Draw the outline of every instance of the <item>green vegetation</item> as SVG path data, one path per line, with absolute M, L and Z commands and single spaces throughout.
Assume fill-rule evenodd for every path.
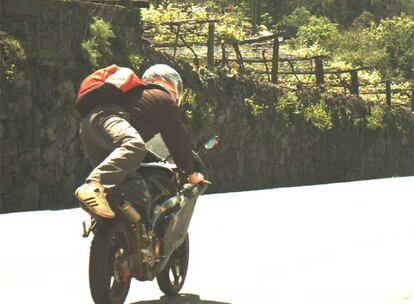
M 369 66 L 376 68 L 380 73 L 382 77 L 399 81 L 409 80 L 413 78 L 414 60 L 414 51 L 412 47 L 414 43 L 414 19 L 405 15 L 384 19 L 377 24 L 373 21 L 373 17 L 370 13 L 364 12 L 355 21 L 352 27 L 346 30 L 339 31 L 338 24 L 333 23 L 325 17 L 310 16 L 306 9 L 302 8 L 297 10 L 292 15 L 287 16 L 284 20 L 290 20 L 288 28 L 296 28 L 296 37 L 288 42 L 289 51 L 297 55 L 305 56 L 322 54 L 329 57 L 329 65 L 338 67 Z M 308 18 L 304 26 L 302 20 Z M 298 18 L 298 16 L 309 16 L 304 18 Z M 283 21 L 282 25 L 287 23 Z
M 95 17 L 93 22 L 90 26 L 90 34 L 91 38 L 81 43 L 81 45 L 85 55 L 92 68 L 96 68 L 108 65 L 112 63 L 113 55 L 111 48 L 111 40 L 115 38 L 115 35 L 110 24 L 106 22 L 101 18 L 97 18 Z
M 288 92 L 287 93 L 280 97 L 275 106 L 276 111 L 282 114 L 284 118 L 285 121 L 289 123 L 293 121 L 294 117 L 302 114 L 304 109 L 304 105 L 299 99 L 295 92 Z
M 142 16 L 144 24 L 151 25 L 150 31 L 155 41 L 162 42 L 175 41 L 176 35 L 176 29 L 169 24 L 164 24 L 170 22 L 179 22 L 207 20 L 209 18 L 213 19 L 220 16 L 221 21 L 217 26 L 218 40 L 229 43 L 244 39 L 251 30 L 252 26 L 245 14 L 243 9 L 235 7 L 230 7 L 221 14 L 218 10 L 218 6 L 212 2 L 208 2 L 207 5 L 186 5 L 181 3 L 169 2 L 164 2 L 162 6 L 151 5 L 150 8 L 142 11 Z M 188 43 L 205 42 L 205 37 L 208 32 L 208 24 L 199 26 L 197 35 L 192 33 L 183 37 Z M 185 33 L 193 26 L 186 24 L 182 24 L 180 29 L 181 33 Z
M 253 37 L 268 35 L 274 31 L 286 32 L 285 40 L 281 45 L 280 53 L 291 58 L 310 58 L 316 56 L 323 56 L 324 69 L 332 71 L 350 70 L 363 67 L 358 73 L 360 98 L 350 94 L 351 73 L 328 73 L 324 75 L 325 89 L 316 88 L 316 74 L 289 73 L 279 74 L 280 87 L 286 86 L 304 88 L 304 91 L 286 90 L 273 107 L 263 104 L 256 95 L 245 99 L 243 104 L 254 119 L 259 118 L 269 111 L 277 111 L 289 125 L 296 119 L 305 121 L 320 130 L 327 131 L 345 123 L 355 127 L 362 126 L 374 130 L 383 128 L 386 124 L 386 118 L 401 107 L 410 107 L 414 64 L 414 0 L 391 1 L 317 0 L 310 1 L 294 0 L 235 0 L 203 1 L 196 5 L 191 1 L 154 1 L 149 10 L 143 11 L 144 24 L 156 25 L 147 29 L 151 38 L 157 42 L 173 46 L 185 42 L 188 48 L 180 48 L 174 52 L 174 57 L 188 60 L 198 55 L 197 61 L 202 82 L 207 86 L 216 77 L 231 77 L 238 75 L 260 81 L 270 81 L 271 62 L 266 68 L 263 63 L 258 64 L 245 59 L 254 58 L 271 58 L 272 49 L 262 53 L 261 46 L 239 45 L 244 61 L 242 68 L 236 61 L 234 43 Z M 197 96 L 189 93 L 185 104 L 187 117 L 193 121 L 199 119 L 209 119 L 215 110 L 204 101 L 200 106 Z M 208 23 L 196 23 L 208 19 L 221 19 L 215 26 L 216 66 L 207 68 L 205 43 L 208 36 Z M 280 62 L 279 71 L 315 71 L 315 61 Z M 392 81 L 392 109 L 385 105 L 385 81 Z M 228 62 L 222 61 L 219 46 L 226 44 L 227 57 L 234 59 Z M 364 104 L 361 108 L 350 106 L 351 101 Z M 182 24 L 178 27 L 178 22 L 192 21 Z M 179 28 L 180 36 L 176 35 Z M 190 54 L 188 46 L 192 49 Z
M 184 90 L 181 109 L 182 108 L 185 119 L 191 124 L 194 130 L 201 130 L 204 125 L 211 125 L 214 123 L 216 107 L 215 103 L 209 100 L 208 102 L 203 99 L 192 90 L 188 88 Z
M 22 88 L 22 83 L 24 83 L 24 76 L 26 69 L 26 62 L 27 58 L 26 53 L 21 43 L 13 37 L 8 35 L 0 36 L 0 71 L 1 75 L 0 88 L 0 120 L 5 119 L 3 123 L 6 124 L 10 114 L 17 108 L 15 100 L 15 96 L 28 88 Z M 7 134 L 17 133 L 17 130 L 10 130 L 1 126 L 0 136 L 1 138 L 7 129 Z M 20 111 L 17 116 L 19 119 L 26 114 L 24 111 Z
M 308 24 L 312 16 L 311 12 L 305 8 L 303 7 L 297 7 L 291 14 L 284 16 L 278 25 L 279 27 L 284 29 L 285 30 L 291 35 L 293 35 L 298 32 L 299 28 Z
M 127 65 L 136 71 L 140 71 L 142 63 L 143 63 L 145 58 L 140 54 L 135 43 L 127 39 L 122 39 L 115 34 L 110 23 L 105 21 L 101 18 L 95 17 L 89 27 L 90 32 L 89 35 L 90 38 L 82 42 L 81 46 L 82 48 L 84 57 L 89 64 L 89 70 L 100 68 L 113 64 L 123 65 Z
M 291 124 L 295 120 L 303 120 L 309 123 L 316 128 L 322 131 L 328 131 L 335 127 L 337 127 L 345 121 L 341 118 L 334 123 L 333 114 L 339 110 L 328 106 L 328 101 L 332 96 L 328 94 L 315 94 L 316 92 L 306 95 L 299 96 L 293 92 L 289 92 L 281 96 L 277 102 L 276 100 L 275 107 L 276 111 L 281 114 L 286 124 Z
M 414 0 L 306 0 L 211 0 L 197 1 L 212 10 L 218 11 L 224 13 L 231 9 L 237 8 L 242 11 L 247 18 L 251 21 L 255 20 L 258 25 L 276 24 L 280 22 L 288 15 L 292 14 L 296 9 L 302 7 L 308 11 L 313 15 L 320 16 L 324 16 L 336 23 L 343 29 L 352 26 L 354 21 L 365 12 L 371 14 L 376 21 L 383 19 L 401 15 L 401 13 L 414 16 Z M 174 5 L 189 6 L 195 3 L 193 1 L 185 0 L 173 0 Z M 152 0 L 151 3 L 156 7 L 166 8 L 166 4 L 161 0 Z
M 385 80 L 391 80 L 393 92 L 392 105 L 410 107 L 410 98 L 414 67 L 414 0 L 396 1 L 315 0 L 311 1 L 253 0 L 235 0 L 203 1 L 195 6 L 191 1 L 166 1 L 155 1 L 149 10 L 143 11 L 144 24 L 157 25 L 149 29 L 154 40 L 172 46 L 183 41 L 193 49 L 181 48 L 173 53 L 175 57 L 189 60 L 198 54 L 197 65 L 202 67 L 207 65 L 205 44 L 208 36 L 208 23 L 181 24 L 178 41 L 176 35 L 179 26 L 167 22 L 196 21 L 211 19 L 220 19 L 215 28 L 216 56 L 216 65 L 211 71 L 217 74 L 224 73 L 229 76 L 241 74 L 260 81 L 270 81 L 271 62 L 266 68 L 262 63 L 245 62 L 241 68 L 236 61 L 236 54 L 232 43 L 260 35 L 267 35 L 274 31 L 284 31 L 288 37 L 281 45 L 280 53 L 284 56 L 307 58 L 324 55 L 324 69 L 334 71 L 349 70 L 361 67 L 369 68 L 358 72 L 361 96 L 369 103 L 380 105 L 385 103 Z M 324 76 L 328 92 L 350 94 L 351 73 L 340 74 L 331 73 Z M 284 85 L 307 87 L 315 85 L 316 79 L 315 75 L 287 73 L 279 75 L 279 82 Z M 253 58 L 257 61 L 265 57 L 269 59 L 272 55 L 272 49 L 262 52 L 261 46 L 239 45 L 243 59 Z M 315 62 L 306 61 L 280 62 L 279 71 L 315 71 Z M 227 56 L 233 60 L 225 63 L 222 59 L 218 47 L 221 43 L 225 43 Z M 257 109 L 252 102 L 249 107 Z M 260 12 L 260 18 L 253 15 Z M 261 111 L 253 110 L 254 114 Z
M 270 107 L 269 106 L 264 104 L 257 100 L 257 96 L 254 95 L 244 100 L 245 104 L 245 105 L 254 118 L 258 118 L 264 114 Z
M 18 71 L 25 62 L 26 60 L 26 54 L 20 42 L 14 38 L 9 36 L 0 36 L 0 69 L 2 72 L 2 79 L 8 83 L 13 83 L 16 79 Z
M 329 46 L 330 42 L 338 35 L 338 28 L 337 24 L 331 22 L 328 18 L 324 17 L 310 16 L 306 24 L 299 26 L 297 31 L 296 38 L 291 40 L 290 46 L 295 48 L 298 46 L 307 47 L 311 47 L 317 45 L 323 48 L 324 47 Z
M 128 57 L 130 64 L 131 68 L 136 71 L 140 70 L 141 66 L 144 61 L 144 57 L 138 54 L 132 53 L 134 54 L 130 54 Z
M 367 125 L 368 129 L 374 130 L 381 129 L 383 126 L 383 119 L 385 114 L 385 110 L 382 107 L 378 106 L 374 106 L 371 110 L 371 112 L 369 116 L 367 118 Z
M 360 26 L 332 35 L 328 34 L 333 31 L 324 30 L 325 34 L 329 39 L 320 39 L 319 44 L 326 54 L 332 56 L 332 61 L 343 61 L 353 65 L 371 66 L 376 68 L 384 78 L 399 80 L 407 80 L 412 79 L 413 75 L 414 61 L 414 52 L 412 46 L 414 43 L 414 21 L 412 17 L 402 16 L 381 20 L 378 25 L 374 23 L 365 28 Z M 295 42 L 301 42 L 296 37 Z
M 312 124 L 312 125 L 321 130 L 330 130 L 333 126 L 333 124 L 331 116 L 327 107 L 326 103 L 322 100 L 320 103 L 308 106 L 305 110 L 304 115 L 305 119 Z
M 192 90 L 188 89 L 184 89 L 182 100 L 182 107 L 184 111 L 186 119 L 189 121 L 192 121 L 194 111 L 196 102 L 195 103 L 196 95 Z
M 400 77 L 404 79 L 413 79 L 414 63 L 414 19 L 404 16 L 400 17 L 395 17 L 391 19 L 386 19 L 381 21 L 378 27 L 373 29 L 371 34 L 376 46 L 384 56 L 378 59 L 377 65 L 379 66 L 380 61 L 384 62 L 382 72 L 389 77 Z

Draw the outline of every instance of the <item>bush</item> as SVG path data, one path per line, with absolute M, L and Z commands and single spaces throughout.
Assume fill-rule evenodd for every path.
M 389 77 L 402 77 L 406 79 L 413 79 L 414 63 L 414 19 L 404 16 L 400 17 L 396 17 L 382 20 L 378 27 L 372 31 L 373 37 L 377 44 L 377 47 L 383 50 L 384 57 L 380 59 L 385 61 L 385 70 L 382 71 Z
M 286 122 L 292 122 L 294 117 L 303 113 L 303 107 L 304 107 L 302 103 L 297 96 L 295 92 L 290 91 L 280 97 L 276 105 L 276 111 L 282 114 Z
M 303 7 L 300 7 L 295 9 L 293 13 L 284 17 L 283 18 L 279 23 L 279 27 L 284 30 L 289 34 L 291 35 L 295 35 L 299 29 L 300 27 L 304 26 L 309 23 L 309 21 L 312 15 L 311 15 L 310 11 Z
M 84 52 L 85 56 L 93 68 L 96 68 L 108 65 L 111 63 L 113 55 L 111 48 L 111 40 L 116 37 L 112 30 L 111 25 L 100 18 L 94 18 L 94 22 L 90 26 L 91 38 L 83 42 L 82 42 L 81 46 Z
M 367 128 L 371 130 L 374 130 L 381 129 L 384 127 L 383 120 L 385 112 L 383 108 L 380 106 L 375 106 L 371 109 L 371 113 L 368 115 L 367 120 Z
M 2 72 L 2 79 L 7 82 L 12 82 L 16 79 L 17 71 L 22 64 L 26 61 L 26 54 L 20 42 L 12 37 L 6 36 L 2 36 L 0 39 L 0 69 Z
M 309 23 L 300 27 L 297 34 L 296 40 L 294 41 L 300 45 L 310 47 L 314 45 L 326 46 L 328 42 L 339 34 L 338 29 L 338 25 L 332 22 L 325 17 L 310 16 Z
M 332 129 L 333 125 L 332 118 L 328 110 L 328 108 L 326 104 L 322 99 L 319 104 L 311 105 L 306 108 L 304 114 L 305 119 L 317 128 L 326 131 Z
M 257 99 L 255 95 L 245 99 L 244 101 L 245 105 L 248 109 L 254 118 L 258 118 L 263 115 L 264 115 L 266 109 L 267 110 L 270 108 L 266 105 L 265 105 L 259 101 L 257 101 Z
M 343 59 L 356 65 L 371 66 L 377 68 L 380 72 L 383 79 L 392 79 L 398 82 L 413 79 L 414 61 L 414 50 L 412 46 L 414 45 L 414 19 L 405 16 L 382 20 L 378 26 L 371 22 L 371 28 L 355 28 L 340 34 L 332 44 L 335 45 L 336 52 Z
M 141 68 L 141 66 L 144 61 L 144 57 L 138 54 L 133 53 L 128 56 L 128 57 L 131 67 L 134 71 L 139 71 Z
M 357 29 L 369 28 L 374 22 L 375 24 L 375 16 L 371 13 L 367 11 L 363 11 L 361 14 L 361 15 L 354 19 L 354 20 L 352 24 L 352 28 Z

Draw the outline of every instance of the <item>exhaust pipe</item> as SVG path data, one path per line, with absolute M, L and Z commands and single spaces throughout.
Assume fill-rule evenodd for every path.
M 123 203 L 119 205 L 119 209 L 124 215 L 131 223 L 136 223 L 140 221 L 141 220 L 141 216 L 136 209 L 132 206 L 130 202 L 126 201 L 123 202 Z

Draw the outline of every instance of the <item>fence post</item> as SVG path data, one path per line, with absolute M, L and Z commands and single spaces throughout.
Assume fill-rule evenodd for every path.
M 324 72 L 323 61 L 322 57 L 315 57 L 315 70 L 316 82 L 317 86 L 323 86 L 324 84 Z
M 237 60 L 239 67 L 240 74 L 244 74 L 245 71 L 244 68 L 243 58 L 241 52 L 240 53 L 239 43 L 237 42 L 233 42 L 233 46 L 236 53 L 237 59 Z
M 350 87 L 351 94 L 359 95 L 359 86 L 358 71 L 353 70 L 353 71 L 350 72 L 351 76 L 351 89 Z
M 278 83 L 278 78 L 279 58 L 279 54 L 280 46 L 279 37 L 275 37 L 274 39 L 273 46 L 272 68 L 271 75 L 271 79 L 272 83 Z
M 178 45 L 179 37 L 180 32 L 181 24 L 178 24 L 176 32 L 175 42 L 174 47 L 173 58 L 175 58 L 177 50 Z
M 268 65 L 266 61 L 267 60 L 266 58 L 266 54 L 265 56 L 266 50 L 264 49 L 263 48 L 262 53 L 263 62 L 265 66 L 268 79 L 269 82 L 271 82 L 271 73 L 270 73 Z
M 387 80 L 386 83 L 386 104 L 389 106 L 391 106 L 392 100 L 391 82 L 390 80 Z
M 258 1 L 256 0 L 251 0 L 252 18 L 252 27 L 253 33 L 257 33 L 258 31 Z
M 209 22 L 208 39 L 208 49 L 207 53 L 208 67 L 211 68 L 214 66 L 214 45 L 215 27 L 215 23 L 213 22 Z
M 222 53 L 222 65 L 223 67 L 227 65 L 228 65 L 227 55 L 226 51 L 226 47 L 224 43 L 225 42 L 220 41 Z

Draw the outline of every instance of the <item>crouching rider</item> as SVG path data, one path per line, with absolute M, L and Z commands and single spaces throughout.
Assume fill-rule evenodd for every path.
M 97 71 L 86 78 L 81 84 L 76 102 L 76 106 L 83 118 L 80 125 L 80 135 L 85 155 L 94 169 L 86 179 L 85 183 L 76 190 L 75 195 L 82 205 L 92 213 L 98 216 L 106 218 L 113 218 L 115 214 L 108 201 L 108 194 L 115 189 L 123 185 L 128 180 L 136 178 L 136 172 L 146 153 L 146 147 L 145 143 L 159 132 L 176 164 L 188 175 L 188 181 L 196 185 L 205 179 L 201 173 L 195 172 L 189 135 L 180 118 L 179 109 L 183 88 L 182 80 L 177 71 L 167 65 L 157 64 L 146 70 L 141 79 L 130 69 L 114 65 Z

